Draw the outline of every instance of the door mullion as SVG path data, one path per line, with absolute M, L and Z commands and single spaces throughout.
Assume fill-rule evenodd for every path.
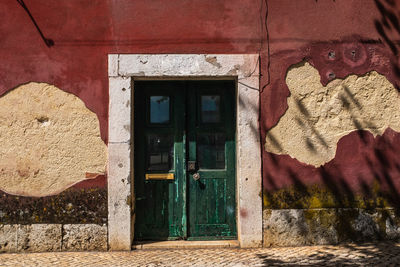
M 187 156 L 189 161 L 195 162 L 195 167 L 197 170 L 197 151 L 196 140 L 197 106 L 197 91 L 195 87 L 192 82 L 187 82 L 186 85 L 187 102 L 186 100 L 187 118 L 186 132 L 187 134 L 188 146 Z M 196 183 L 193 182 L 193 171 L 188 171 L 186 176 L 187 178 L 188 190 L 189 194 L 187 197 L 188 215 L 191 214 L 188 218 L 188 234 L 192 232 L 195 227 L 195 223 L 197 215 L 196 206 L 197 208 Z

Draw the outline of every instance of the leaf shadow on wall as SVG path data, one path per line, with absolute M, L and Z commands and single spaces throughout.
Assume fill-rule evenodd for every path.
M 359 154 L 356 160 L 349 163 L 341 164 L 333 160 L 324 165 L 309 172 L 300 173 L 295 165 L 285 163 L 282 156 L 270 153 L 265 153 L 268 162 L 272 164 L 272 168 L 279 170 L 279 174 L 288 178 L 298 194 L 287 194 L 274 199 L 266 190 L 264 194 L 268 203 L 268 209 L 307 209 L 299 199 L 311 198 L 314 193 L 304 181 L 304 173 L 313 173 L 321 180 L 321 187 L 325 187 L 327 193 L 334 198 L 332 207 L 332 202 L 322 203 L 323 208 L 333 208 L 337 213 L 339 208 L 365 209 L 369 212 L 373 212 L 379 209 L 381 218 L 384 223 L 378 226 L 380 231 L 376 229 L 369 239 L 361 238 L 359 232 L 352 230 L 353 226 L 350 220 L 342 220 L 335 225 L 335 229 L 347 229 L 346 236 L 339 236 L 337 241 L 332 240 L 331 244 L 342 243 L 341 247 L 351 255 L 357 254 L 359 256 L 351 257 L 338 255 L 336 247 L 323 246 L 314 253 L 301 258 L 291 257 L 279 258 L 272 252 L 265 252 L 258 254 L 265 266 L 275 265 L 296 266 L 313 266 L 322 264 L 345 265 L 365 265 L 381 263 L 383 257 L 389 260 L 383 264 L 398 263 L 398 258 L 387 255 L 400 255 L 400 249 L 396 244 L 390 242 L 370 244 L 361 243 L 382 240 L 388 238 L 385 231 L 389 225 L 399 226 L 400 206 L 399 182 L 400 176 L 400 160 L 398 156 L 400 136 L 389 128 L 383 135 L 378 136 L 377 126 L 365 119 L 358 117 L 352 112 L 352 107 L 360 110 L 363 108 L 347 87 L 344 87 L 344 92 L 339 98 L 343 107 L 349 111 L 352 122 L 357 130 L 351 134 L 352 138 L 347 139 L 347 143 L 341 144 L 353 146 L 356 140 L 358 146 L 365 148 L 366 153 Z M 396 80 L 400 79 L 399 55 L 400 21 L 400 13 L 395 0 L 374 0 L 381 17 L 373 21 L 376 30 L 392 53 L 391 66 Z M 317 153 L 316 147 L 324 147 L 327 143 L 323 136 L 307 122 L 311 112 L 297 99 L 297 107 L 303 116 L 295 118 L 295 123 L 311 131 L 313 138 L 307 137 L 306 143 L 309 150 Z M 281 188 L 276 181 L 277 174 L 270 174 L 265 168 L 264 173 L 264 180 L 270 187 L 268 191 L 278 192 Z M 277 136 L 269 135 L 270 143 L 281 150 L 282 146 Z M 299 232 L 305 240 L 311 229 L 302 229 L 304 225 L 298 224 Z M 362 166 L 362 172 L 349 174 L 353 168 L 352 163 L 361 165 L 353 167 L 356 169 Z M 399 82 L 393 81 L 395 88 L 399 89 Z M 292 205 L 284 207 L 282 201 L 290 203 Z M 283 213 L 288 217 L 281 220 L 288 221 L 293 219 Z M 360 245 L 352 245 L 347 242 L 358 242 Z M 371 177 L 375 181 L 375 185 L 371 183 Z M 389 206 L 392 212 L 384 208 Z M 308 263 L 300 263 L 305 259 Z M 400 237 L 397 233 L 397 242 Z M 355 184 L 359 189 L 355 190 Z
M 376 7 L 382 17 L 374 20 L 374 25 L 377 32 L 382 39 L 384 44 L 386 44 L 390 49 L 394 57 L 391 62 L 391 65 L 396 76 L 396 78 L 400 78 L 399 54 L 399 48 L 400 28 L 400 21 L 399 19 L 400 13 L 398 12 L 399 8 L 395 0 L 374 0 Z M 395 87 L 399 90 L 400 86 L 396 82 Z
M 373 134 L 377 134 L 377 126 L 372 123 L 353 114 L 352 108 L 362 109 L 361 105 L 351 94 L 349 89 L 345 87 L 344 92 L 339 98 L 343 107 L 349 111 L 353 123 L 357 131 L 353 132 L 349 142 L 337 146 L 349 146 L 352 139 L 356 141 L 369 152 L 360 154 L 357 160 L 365 169 L 354 177 L 350 178 L 353 174 L 348 173 L 351 163 L 341 164 L 333 160 L 322 166 L 314 169 L 327 193 L 334 198 L 333 202 L 322 202 L 323 208 L 332 208 L 339 215 L 338 208 L 347 209 L 355 209 L 362 208 L 373 213 L 378 208 L 385 224 L 396 225 L 395 218 L 400 216 L 400 196 L 398 188 L 398 180 L 400 176 L 400 160 L 396 155 L 399 149 L 393 144 L 400 141 L 398 134 L 391 130 L 387 131 L 384 135 L 374 138 Z M 271 252 L 261 253 L 257 256 L 262 259 L 265 266 L 269 266 L 273 264 L 281 264 L 287 266 L 313 266 L 321 264 L 358 264 L 362 265 L 374 263 L 386 256 L 389 251 L 395 255 L 400 254 L 400 249 L 396 244 L 388 242 L 373 245 L 365 244 L 355 246 L 347 243 L 354 242 L 377 241 L 386 239 L 386 233 L 375 228 L 368 240 L 361 236 L 359 231 L 353 230 L 352 221 L 344 217 L 349 213 L 345 213 L 338 218 L 344 218 L 335 222 L 338 233 L 338 240 L 328 240 L 331 244 L 343 243 L 347 245 L 340 245 L 351 254 L 363 255 L 353 258 L 338 256 L 336 249 L 331 247 L 322 247 L 315 253 L 306 256 L 308 261 L 313 264 L 300 264 L 295 257 L 284 259 L 279 258 Z M 299 201 L 299 198 L 308 199 L 312 198 L 314 193 L 304 181 L 304 174 L 299 173 L 295 166 L 286 164 L 281 160 L 281 156 L 268 153 L 268 158 L 282 174 L 288 178 L 298 194 L 288 194 L 281 198 L 271 198 L 267 200 L 271 209 L 308 208 L 303 206 L 305 202 Z M 306 118 L 310 112 L 298 101 L 297 106 L 303 115 L 294 119 L 297 123 L 312 133 L 307 139 L 307 146 L 310 151 L 318 152 L 317 147 L 325 147 L 327 143 L 322 134 L 308 123 Z M 277 176 L 270 175 L 266 169 L 263 176 L 275 192 L 281 189 L 275 181 Z M 305 240 L 311 236 L 309 232 L 314 231 L 300 222 L 296 227 L 299 233 Z M 277 136 L 269 136 L 272 144 L 278 147 L 282 147 Z M 281 220 L 289 222 L 294 219 L 286 213 L 281 213 L 286 217 Z M 379 185 L 378 191 L 371 182 L 372 176 Z M 281 201 L 294 204 L 287 207 L 282 207 Z M 393 207 L 393 213 L 384 207 Z M 359 191 L 354 190 L 354 184 L 358 185 Z M 346 235 L 339 234 L 345 228 Z M 391 259 L 394 264 L 397 259 Z

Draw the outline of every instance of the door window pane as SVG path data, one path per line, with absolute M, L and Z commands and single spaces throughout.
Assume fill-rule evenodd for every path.
M 203 123 L 216 123 L 220 122 L 220 96 L 218 95 L 205 95 L 201 96 L 201 118 Z
M 169 123 L 170 119 L 170 100 L 169 96 L 150 96 L 150 123 L 159 123 L 157 124 Z
M 173 169 L 173 158 L 174 154 L 173 147 L 173 140 L 172 135 L 162 135 L 152 134 L 147 137 L 147 142 L 148 150 L 147 154 L 148 170 L 155 171 L 168 171 Z
M 214 133 L 212 134 L 199 134 L 197 138 L 197 156 L 199 167 L 203 169 L 225 169 L 225 135 L 221 133 Z

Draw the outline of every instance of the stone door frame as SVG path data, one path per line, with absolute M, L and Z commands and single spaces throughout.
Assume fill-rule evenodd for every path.
M 241 247 L 260 247 L 262 243 L 262 193 L 261 150 L 258 120 L 259 116 L 259 54 L 253 54 L 112 54 L 108 54 L 109 93 L 108 150 L 108 242 L 109 250 L 131 250 L 134 230 L 134 217 L 135 213 L 133 189 L 133 173 L 134 168 L 133 153 L 133 93 L 135 80 L 182 79 L 236 79 L 236 188 L 237 226 L 238 240 Z

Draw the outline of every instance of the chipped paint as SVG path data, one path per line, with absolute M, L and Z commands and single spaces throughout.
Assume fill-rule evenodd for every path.
M 400 131 L 400 102 L 398 93 L 394 86 L 382 75 L 374 71 L 369 72 L 362 76 L 351 75 L 344 79 L 336 79 L 323 86 L 320 81 L 320 77 L 318 71 L 306 61 L 291 67 L 288 71 L 286 81 L 291 94 L 287 99 L 288 107 L 287 111 L 280 119 L 277 125 L 267 132 L 265 150 L 277 154 L 286 154 L 304 163 L 318 167 L 332 160 L 335 156 L 338 140 L 355 130 L 367 130 L 375 136 L 380 135 L 389 127 L 398 132 Z
M 97 116 L 87 108 L 83 102 L 77 97 L 48 84 L 31 82 L 16 88 L 0 98 L 0 159 L 0 189 L 8 193 L 16 195 L 40 197 L 56 194 L 83 180 L 92 178 L 105 173 L 106 157 L 106 146 L 100 136 L 99 122 Z
M 217 57 L 215 56 L 205 56 L 205 60 L 209 63 L 217 67 L 217 68 L 221 68 L 223 66 L 217 61 Z

